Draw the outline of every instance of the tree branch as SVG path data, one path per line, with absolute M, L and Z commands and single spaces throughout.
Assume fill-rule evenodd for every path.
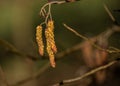
M 111 62 L 110 62 L 107 64 L 99 67 L 90 71 L 86 73 L 81 76 L 74 78 L 61 81 L 63 82 L 57 83 L 51 86 L 59 86 L 65 84 L 71 83 L 77 81 L 78 81 L 91 75 L 101 70 L 103 70 L 113 65 L 119 61 L 116 60 Z
M 4 46 L 5 51 L 3 52 L 8 53 L 14 54 L 19 56 L 26 57 L 34 61 L 38 59 L 38 57 L 32 56 L 28 54 L 23 54 L 25 53 L 21 52 L 17 49 L 11 44 L 4 40 L 0 39 L 0 44 L 3 48 Z
M 115 22 L 116 21 L 114 17 L 110 11 L 105 3 L 103 3 L 104 8 L 107 13 L 113 22 Z
M 48 69 L 49 65 L 50 67 L 49 63 L 46 63 L 39 71 L 27 78 L 17 82 L 14 84 L 8 86 L 20 86 L 32 80 L 39 78 L 40 75 L 47 69 Z
M 8 86 L 10 86 L 7 81 L 5 75 L 5 74 L 0 64 L 0 82 L 5 85 Z
M 72 28 L 65 24 L 64 25 L 63 23 L 64 27 L 66 27 L 66 29 L 70 30 L 72 32 L 77 36 L 85 40 L 85 41 L 89 41 L 91 44 L 92 45 L 96 48 L 100 50 L 105 51 L 109 53 L 120 53 L 119 49 L 117 50 L 112 50 L 101 48 L 101 47 L 97 45 L 92 41 L 88 38 L 82 35 L 76 31 Z M 99 34 L 97 37 L 100 36 Z M 103 35 L 103 34 L 102 33 L 102 35 Z

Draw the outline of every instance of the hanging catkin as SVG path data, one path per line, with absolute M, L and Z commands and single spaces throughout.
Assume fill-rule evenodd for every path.
M 51 43 L 51 47 L 54 53 L 58 52 L 57 51 L 56 45 L 55 45 L 54 32 L 54 22 L 51 20 L 48 21 L 48 27 L 47 25 L 49 32 L 48 30 L 50 37 L 49 38 L 51 42 L 49 43 Z
M 40 25 L 36 27 L 36 39 L 38 46 L 39 50 L 39 54 L 43 56 L 44 52 L 44 47 L 42 37 L 42 25 L 41 27 Z
M 54 55 L 57 51 L 57 50 L 54 39 L 54 22 L 50 20 L 49 19 L 46 30 L 45 31 L 46 40 L 47 44 L 47 49 L 46 47 L 47 51 L 48 55 L 49 55 L 50 63 L 52 67 L 55 67 L 55 59 Z

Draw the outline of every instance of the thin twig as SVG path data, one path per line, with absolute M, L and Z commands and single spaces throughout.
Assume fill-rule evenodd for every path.
M 48 12 L 46 17 L 45 20 L 46 26 L 47 24 L 47 23 L 49 16 L 51 13 L 51 4 L 48 4 L 49 8 L 48 6 Z
M 75 35 L 85 40 L 85 41 L 89 41 L 91 44 L 92 45 L 96 48 L 100 50 L 107 51 L 109 53 L 119 53 L 120 51 L 112 50 L 101 48 L 101 47 L 97 45 L 92 41 L 88 38 L 82 35 L 76 31 L 72 28 L 65 24 L 63 24 L 66 28 L 67 29 L 74 33 Z
M 52 8 L 51 5 L 52 7 L 51 3 L 49 7 L 50 12 L 49 16 L 50 14 L 50 20 L 52 20 L 51 8 Z
M 40 15 L 44 9 L 45 12 L 45 8 L 50 4 L 62 4 L 67 2 L 65 1 L 54 1 L 47 3 L 44 5 L 42 7 L 40 11 Z
M 50 5 L 53 4 L 60 4 L 67 3 L 65 0 L 63 1 L 52 1 L 45 4 L 41 7 L 40 13 L 41 15 L 42 11 L 45 13 L 46 13 L 45 7 L 46 8 L 50 3 Z M 79 0 L 77 0 L 77 1 L 78 1 Z
M 120 49 L 114 47 L 110 47 L 110 49 L 112 49 L 116 51 L 120 52 Z
M 105 10 L 108 14 L 112 21 L 115 22 L 116 21 L 114 17 L 110 11 L 105 3 L 103 4 L 105 9 Z
M 44 14 L 47 14 L 43 12 L 45 11 L 43 11 L 39 14 L 43 16 L 43 17 L 47 16 Z
M 91 75 L 101 70 L 103 70 L 113 65 L 119 61 L 114 60 L 116 61 L 109 62 L 108 64 L 107 64 L 99 67 L 90 71 L 86 73 L 81 76 L 74 78 L 61 81 L 63 82 L 57 83 L 51 86 L 59 86 L 65 84 L 71 83 L 82 79 Z

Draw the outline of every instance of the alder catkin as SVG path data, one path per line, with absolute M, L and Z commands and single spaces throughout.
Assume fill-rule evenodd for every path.
M 54 25 L 53 21 L 49 20 L 47 26 L 46 31 L 45 29 L 45 34 L 47 45 L 47 49 L 46 47 L 47 51 L 48 55 L 49 55 L 50 63 L 52 67 L 55 67 L 55 59 L 54 55 L 57 51 L 57 50 L 54 39 Z
M 42 36 L 42 25 L 41 27 L 40 25 L 36 27 L 36 39 L 38 46 L 39 50 L 39 54 L 43 56 L 44 52 L 44 48 Z
M 46 49 L 49 56 L 51 66 L 54 67 L 55 67 L 55 60 L 53 59 L 55 59 L 53 51 L 51 47 L 51 41 L 50 36 L 53 36 L 51 35 L 50 34 L 50 33 L 48 29 L 45 30 L 46 41 L 47 45 Z
M 48 21 L 47 29 L 49 30 L 49 36 L 50 34 L 49 40 L 51 41 L 50 44 L 51 42 L 51 47 L 54 53 L 58 52 L 57 51 L 57 48 L 55 44 L 54 33 L 54 23 L 51 19 L 50 21 Z

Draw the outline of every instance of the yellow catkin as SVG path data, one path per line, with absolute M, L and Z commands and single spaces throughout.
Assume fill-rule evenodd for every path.
M 50 44 L 51 42 L 51 47 L 54 53 L 58 52 L 57 51 L 57 48 L 55 44 L 54 35 L 54 22 L 52 20 L 48 21 L 48 23 L 47 28 L 49 32 L 49 40 L 51 41 Z
M 55 59 L 54 55 L 57 51 L 57 50 L 54 39 L 54 25 L 53 21 L 48 21 L 47 29 L 45 31 L 46 40 L 47 44 L 47 49 L 46 47 L 47 51 L 48 55 L 49 55 L 50 63 L 52 67 L 55 67 Z
M 38 46 L 39 50 L 39 54 L 43 56 L 44 52 L 44 47 L 42 37 L 42 25 L 41 27 L 40 25 L 36 27 L 36 39 Z
M 50 34 L 49 30 L 47 28 L 45 31 L 46 40 L 47 46 L 46 50 L 47 48 L 47 52 L 49 56 L 51 66 L 54 67 L 55 67 L 55 60 L 53 59 L 55 59 L 53 51 L 51 47 Z

